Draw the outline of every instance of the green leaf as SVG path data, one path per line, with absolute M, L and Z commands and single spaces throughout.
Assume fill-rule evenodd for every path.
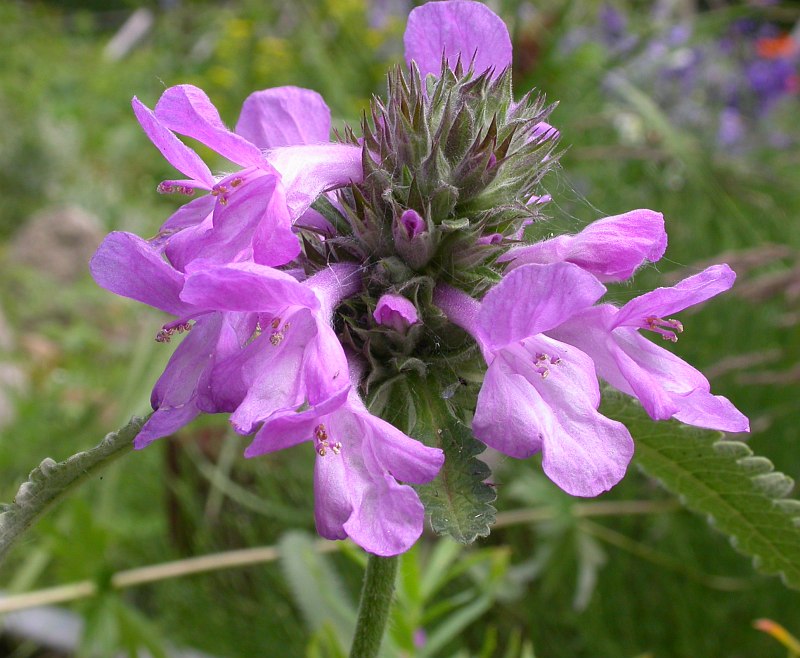
M 627 398 L 607 395 L 601 410 L 607 415 L 625 423 L 636 441 L 636 463 L 647 473 L 660 481 L 665 488 L 680 496 L 686 506 L 696 512 L 707 515 L 716 528 L 729 536 L 736 549 L 753 558 L 754 566 L 762 573 L 780 575 L 787 586 L 800 589 L 800 502 L 792 499 L 782 500 L 794 486 L 791 478 L 774 470 L 768 459 L 753 456 L 750 448 L 741 442 L 724 440 L 721 433 L 687 426 L 675 421 L 653 423 L 639 405 Z
M 444 389 L 433 379 L 423 380 L 417 377 L 409 377 L 409 387 L 415 413 L 409 415 L 416 421 L 408 433 L 428 445 L 439 447 L 445 452 L 445 463 L 436 479 L 428 484 L 416 487 L 431 519 L 432 528 L 436 533 L 449 535 L 457 541 L 464 544 L 472 543 L 476 538 L 487 536 L 495 519 L 496 510 L 492 504 L 496 497 L 495 489 L 484 482 L 491 474 L 489 466 L 475 457 L 484 451 L 485 446 L 472 437 L 470 428 L 455 415 L 448 401 L 442 398 L 440 391 Z
M 350 233 L 350 229 L 347 220 L 342 214 L 325 195 L 321 195 L 312 203 L 311 207 L 322 215 L 336 230 L 339 235 L 346 235 Z
M 56 462 L 50 458 L 45 458 L 30 474 L 27 481 L 20 486 L 13 503 L 0 507 L 0 559 L 1 561 L 17 539 L 43 515 L 48 509 L 59 501 L 77 485 L 93 476 L 101 469 L 132 449 L 134 439 L 148 418 L 134 417 L 126 426 L 115 432 L 108 434 L 99 445 L 87 451 L 78 453 L 61 462 Z
M 348 646 L 356 622 L 356 610 L 337 572 L 328 558 L 317 551 L 313 539 L 301 532 L 287 532 L 280 540 L 280 559 L 286 581 L 310 631 L 322 642 L 328 630 L 323 631 L 323 627 L 327 624 L 333 629 L 340 646 Z

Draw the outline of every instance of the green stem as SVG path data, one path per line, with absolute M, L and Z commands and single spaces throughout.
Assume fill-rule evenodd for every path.
M 374 555 L 369 555 L 362 591 L 354 637 L 349 658 L 374 658 L 378 656 L 387 623 L 392 601 L 399 560 L 397 556 L 385 558 Z
M 99 445 L 85 452 L 80 452 L 64 461 L 58 463 L 51 459 L 46 459 L 30 473 L 28 480 L 21 485 L 13 503 L 0 506 L 0 561 L 5 556 L 17 539 L 41 517 L 48 509 L 61 500 L 80 483 L 92 477 L 101 469 L 117 458 L 131 450 L 133 446 L 132 441 L 148 418 L 133 418 L 126 426 L 116 432 L 107 435 Z

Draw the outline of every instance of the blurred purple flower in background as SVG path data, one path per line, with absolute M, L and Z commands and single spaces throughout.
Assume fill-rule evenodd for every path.
M 796 37 L 763 20 L 748 18 L 732 19 L 724 36 L 709 40 L 683 17 L 672 16 L 668 3 L 657 3 L 651 10 L 647 23 L 640 26 L 620 9 L 610 4 L 603 4 L 597 12 L 598 23 L 594 28 L 577 27 L 570 30 L 563 40 L 562 51 L 572 51 L 584 44 L 602 44 L 606 51 L 609 71 L 605 84 L 611 99 L 625 101 L 614 81 L 621 78 L 647 94 L 671 119 L 676 126 L 691 130 L 705 141 L 709 135 L 715 138 L 714 147 L 731 152 L 768 146 L 786 148 L 792 144 L 788 129 L 781 129 L 798 110 L 800 51 Z

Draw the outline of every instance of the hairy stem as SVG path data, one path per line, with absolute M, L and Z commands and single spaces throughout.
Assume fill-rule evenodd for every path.
M 78 453 L 59 463 L 49 458 L 42 461 L 40 465 L 31 472 L 27 481 L 20 486 L 13 503 L 0 507 L 0 562 L 4 558 L 15 542 L 52 506 L 62 499 L 79 484 L 89 478 L 116 459 L 133 448 L 133 439 L 139 431 L 148 418 L 133 418 L 126 426 L 115 432 L 109 434 L 95 447 L 87 451 Z
M 374 658 L 378 656 L 385 631 L 392 602 L 399 559 L 397 556 L 386 558 L 370 554 L 368 561 L 360 602 L 355 632 L 349 658 Z

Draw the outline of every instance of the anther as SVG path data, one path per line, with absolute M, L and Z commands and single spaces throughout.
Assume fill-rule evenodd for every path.
M 162 181 L 157 187 L 157 192 L 161 194 L 167 194 L 178 193 L 187 196 L 193 195 L 195 190 L 191 187 L 182 185 L 178 185 L 171 181 Z
M 341 442 L 329 443 L 329 438 L 324 424 L 319 424 L 314 429 L 314 436 L 316 445 L 315 450 L 320 457 L 323 457 L 327 455 L 329 450 L 335 455 L 341 454 L 342 446 Z
M 668 340 L 672 342 L 677 342 L 678 338 L 676 334 L 684 332 L 682 323 L 675 319 L 669 319 L 665 320 L 654 316 L 650 316 L 645 319 L 645 329 L 652 331 L 662 336 L 663 340 Z
M 182 320 L 164 325 L 155 338 L 156 342 L 163 343 L 169 343 L 172 337 L 176 332 L 180 334 L 187 332 L 193 327 L 188 321 Z
M 285 336 L 286 331 L 290 328 L 291 324 L 287 322 L 278 330 L 281 320 L 280 318 L 274 318 L 270 325 L 275 331 L 271 334 L 270 338 L 270 342 L 273 346 L 277 346 L 281 343 Z

